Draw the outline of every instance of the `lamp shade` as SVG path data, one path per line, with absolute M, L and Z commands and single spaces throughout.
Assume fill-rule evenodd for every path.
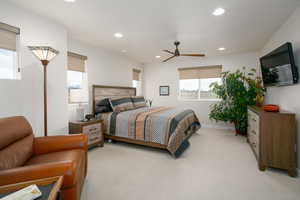
M 52 60 L 52 59 L 60 52 L 56 50 L 51 47 L 47 46 L 28 46 L 29 50 L 31 50 L 36 57 L 41 61 L 48 61 L 48 62 Z

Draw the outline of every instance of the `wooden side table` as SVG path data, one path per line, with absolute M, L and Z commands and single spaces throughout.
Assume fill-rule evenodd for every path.
M 56 177 L 52 177 L 41 179 L 34 180 L 26 182 L 21 182 L 19 183 L 2 186 L 0 186 L 0 198 L 2 198 L 12 193 L 22 189 L 31 185 L 36 184 L 41 192 L 42 192 L 42 196 L 38 199 L 45 200 L 60 200 L 60 191 L 62 184 L 63 180 L 63 176 L 58 176 Z
M 89 148 L 90 148 L 98 146 L 104 147 L 104 137 L 102 128 L 103 126 L 103 121 L 101 120 L 90 120 L 92 121 L 83 122 L 79 121 L 75 122 L 69 122 L 69 134 L 78 134 L 82 133 L 87 135 L 88 137 L 88 144 Z

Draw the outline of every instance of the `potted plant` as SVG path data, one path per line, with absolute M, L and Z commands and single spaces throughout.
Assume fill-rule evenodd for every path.
M 234 123 L 236 131 L 236 134 L 246 135 L 247 131 L 247 106 L 262 104 L 263 99 L 265 90 L 262 86 L 262 82 L 260 78 L 255 76 L 256 72 L 255 68 L 250 70 L 252 71 L 246 75 L 244 66 L 243 71 L 238 70 L 234 72 L 223 72 L 221 75 L 222 80 L 222 84 L 214 83 L 211 84 L 210 87 L 212 91 L 221 101 L 211 106 L 211 110 L 209 115 L 210 119 L 227 122 Z

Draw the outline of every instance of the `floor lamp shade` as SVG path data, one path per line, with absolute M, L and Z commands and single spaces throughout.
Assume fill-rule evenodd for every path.
M 47 136 L 47 66 L 50 61 L 57 55 L 59 54 L 59 51 L 56 50 L 51 47 L 47 46 L 28 46 L 29 50 L 41 61 L 43 66 L 44 66 L 44 135 Z
M 29 46 L 28 48 L 32 51 L 35 56 L 41 61 L 43 60 L 47 60 L 49 63 L 57 54 L 58 56 L 59 51 L 56 50 L 51 47 L 45 46 Z

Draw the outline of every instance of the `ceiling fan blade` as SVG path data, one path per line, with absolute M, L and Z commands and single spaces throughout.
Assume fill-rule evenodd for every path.
M 171 59 L 177 56 L 174 56 L 176 55 L 172 56 L 167 59 L 162 61 L 162 62 L 166 62 Z
M 174 53 L 168 50 L 163 50 L 163 51 L 174 55 Z
M 206 55 L 204 54 L 180 54 L 180 56 L 190 56 L 199 57 L 203 57 Z

